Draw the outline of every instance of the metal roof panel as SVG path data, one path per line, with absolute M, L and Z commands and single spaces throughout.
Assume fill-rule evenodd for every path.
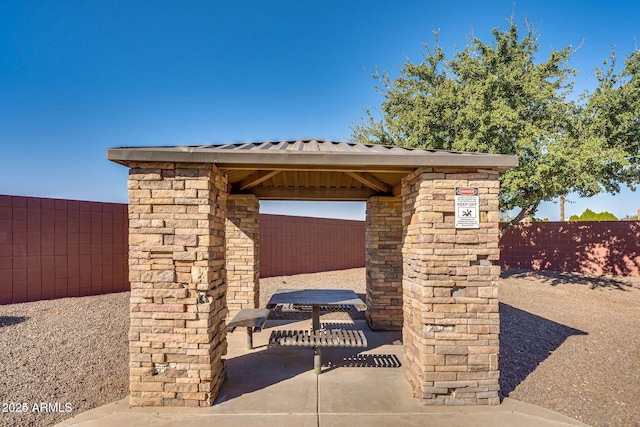
M 392 166 L 415 167 L 427 166 L 476 167 L 506 169 L 518 166 L 518 160 L 516 156 L 477 153 L 467 153 L 442 150 L 428 150 L 420 148 L 339 142 L 315 139 L 267 142 L 250 142 L 214 145 L 143 147 L 128 147 L 112 148 L 107 151 L 107 159 L 120 163 L 157 161 L 162 162 L 207 162 L 219 164 L 292 165 L 321 166 L 333 165 L 337 167 L 359 166 L 384 167 Z

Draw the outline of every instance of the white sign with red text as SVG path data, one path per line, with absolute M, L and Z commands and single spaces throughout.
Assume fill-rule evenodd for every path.
M 455 228 L 480 228 L 479 217 L 480 212 L 479 207 L 479 191 L 478 187 L 455 187 Z

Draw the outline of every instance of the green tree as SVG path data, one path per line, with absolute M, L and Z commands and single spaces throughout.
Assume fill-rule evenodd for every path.
M 604 61 L 605 69 L 599 68 L 595 70 L 599 85 L 591 95 L 583 94 L 584 105 L 578 120 L 576 139 L 581 143 L 571 147 L 573 151 L 580 150 L 578 169 L 581 173 L 582 196 L 590 196 L 603 191 L 614 193 L 619 192 L 621 182 L 632 188 L 639 182 L 640 172 L 639 164 L 640 158 L 640 51 L 637 49 L 626 58 L 623 70 L 616 74 L 617 55 L 613 50 L 609 61 Z
M 546 218 L 540 218 L 532 217 L 531 220 L 533 222 L 549 222 L 549 218 L 545 217 Z
M 544 61 L 536 62 L 535 57 L 539 49 L 538 35 L 532 26 L 525 23 L 524 37 L 511 19 L 507 30 L 493 29 L 492 44 L 471 36 L 466 47 L 448 58 L 438 42 L 438 33 L 434 33 L 435 43 L 433 49 L 426 45 L 423 62 L 415 64 L 407 60 L 397 78 L 392 79 L 387 72 L 376 72 L 372 75 L 379 84 L 376 89 L 384 98 L 379 111 L 379 119 L 368 109 L 364 118 L 352 125 L 352 139 L 359 142 L 462 151 L 517 155 L 521 166 L 501 174 L 501 211 L 520 209 L 507 226 L 534 215 L 540 203 L 575 192 L 582 196 L 590 196 L 605 191 L 614 193 L 620 190 L 619 183 L 625 183 L 632 188 L 640 181 L 638 170 L 640 116 L 639 69 L 640 54 L 637 50 L 628 57 L 623 72 L 616 74 L 614 60 L 606 71 L 598 70 L 599 86 L 592 95 L 586 94 L 579 100 L 573 100 L 573 79 L 578 72 L 567 64 L 574 49 L 570 45 L 561 50 L 553 50 Z
M 615 221 L 619 219 L 611 213 L 606 211 L 597 213 L 587 208 L 580 216 L 572 215 L 569 219 L 569 221 Z

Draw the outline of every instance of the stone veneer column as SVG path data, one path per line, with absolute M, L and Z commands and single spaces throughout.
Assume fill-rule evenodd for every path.
M 130 361 L 130 405 L 135 406 L 206 406 L 212 404 L 226 375 L 226 366 L 222 356 L 226 354 L 225 249 L 226 178 L 211 164 L 138 163 L 130 165 L 129 186 L 129 263 L 131 288 Z
M 229 195 L 227 199 L 226 242 L 226 265 L 228 289 L 227 294 L 227 303 L 229 311 L 229 316 L 234 316 L 241 308 L 259 308 L 259 288 L 260 266 L 259 243 L 259 201 L 253 194 L 248 195 Z
M 402 330 L 403 318 L 402 291 L 402 251 L 403 235 L 402 212 L 402 197 L 372 197 L 367 200 L 366 211 L 366 228 L 365 239 L 366 261 L 366 299 L 367 307 L 366 316 L 369 326 L 375 330 Z
M 487 171 L 421 168 L 404 178 L 402 186 L 404 235 L 403 259 L 404 322 L 403 329 L 405 375 L 413 388 L 414 394 L 426 404 L 446 405 L 499 404 L 499 372 L 498 367 L 499 331 L 498 283 L 500 267 L 491 265 L 491 261 L 499 259 L 498 242 L 499 238 L 498 173 Z M 454 224 L 454 186 L 479 186 L 480 229 L 455 229 Z

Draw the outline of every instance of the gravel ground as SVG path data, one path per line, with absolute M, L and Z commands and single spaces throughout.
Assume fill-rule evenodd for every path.
M 78 298 L 68 298 L 0 306 L 0 406 L 0 426 L 49 426 L 80 412 L 120 399 L 128 394 L 128 362 L 129 292 Z M 15 412 L 27 409 L 22 413 Z
M 593 426 L 640 426 L 640 278 L 607 278 L 565 274 L 508 270 L 504 272 L 500 290 L 502 324 L 501 341 L 501 385 L 503 395 L 558 411 Z M 49 426 L 80 412 L 123 398 L 128 394 L 128 292 L 91 297 L 73 298 L 0 306 L 0 412 L 0 426 Z M 365 290 L 365 271 L 360 269 L 261 279 L 261 306 L 265 305 L 275 288 L 321 287 L 353 289 L 363 297 Z M 363 318 L 363 313 L 334 313 L 323 315 L 322 319 Z M 311 314 L 273 312 L 272 318 L 304 319 Z M 26 403 L 26 413 L 15 413 L 17 403 Z
M 560 412 L 592 426 L 640 426 L 640 278 L 597 277 L 547 272 L 530 272 L 509 270 L 504 272 L 500 287 L 501 315 L 501 388 L 504 395 Z

